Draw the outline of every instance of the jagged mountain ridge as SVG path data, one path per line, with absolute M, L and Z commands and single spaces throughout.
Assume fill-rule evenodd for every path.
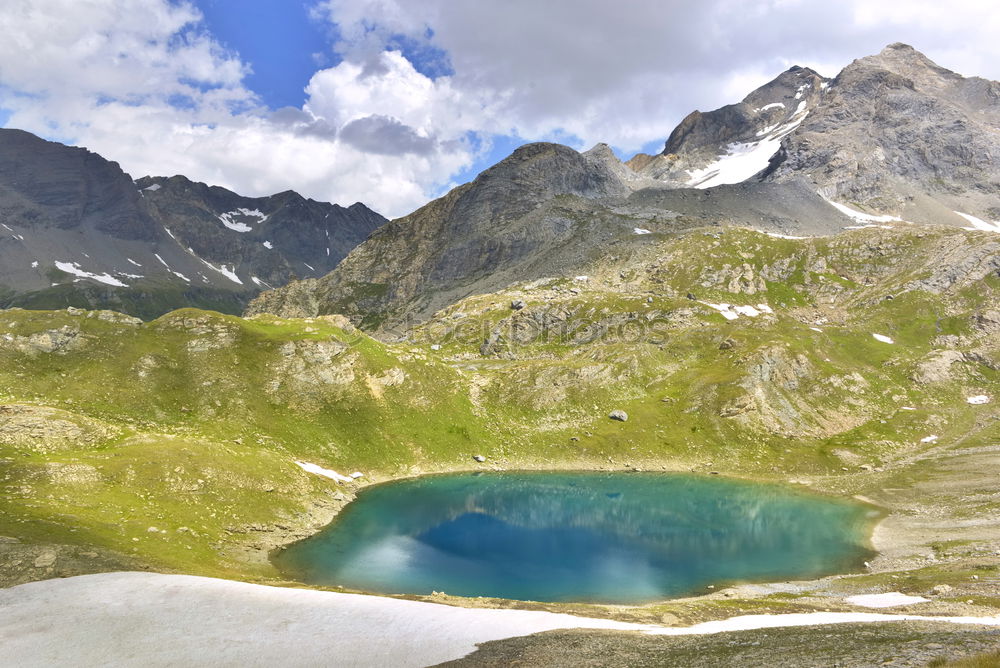
M 855 60 L 830 81 L 805 68 L 793 67 L 740 102 L 708 113 L 693 112 L 674 130 L 659 156 L 638 155 L 627 163 L 641 176 L 663 180 L 674 185 L 701 188 L 746 180 L 767 181 L 807 180 L 825 197 L 872 212 L 924 223 L 986 227 L 1000 216 L 997 197 L 1000 192 L 1000 84 L 976 77 L 967 78 L 939 66 L 909 45 L 895 42 L 876 55 Z M 986 226 L 961 215 L 957 211 L 985 222 Z
M 555 144 L 526 145 L 473 181 L 386 227 L 352 252 L 330 275 L 261 294 L 250 306 L 247 313 L 271 312 L 291 317 L 344 312 L 367 327 L 395 327 L 426 319 L 436 310 L 470 294 L 493 292 L 519 280 L 587 273 L 596 260 L 638 234 L 671 234 L 696 226 L 739 225 L 785 235 L 830 235 L 851 227 L 907 221 L 1000 231 L 989 219 L 1000 217 L 1000 174 L 995 157 L 1000 155 L 1000 84 L 962 77 L 939 67 L 907 45 L 892 44 L 879 55 L 855 61 L 831 81 L 806 68 L 793 67 L 740 102 L 712 112 L 693 112 L 672 132 L 660 156 L 639 155 L 623 165 L 605 145 L 580 154 Z
M 225 189 L 192 182 L 182 176 L 133 179 L 116 164 L 90 151 L 43 140 L 21 130 L 0 129 L 0 306 L 57 307 L 67 306 L 106 307 L 150 318 L 182 306 L 201 306 L 239 313 L 249 299 L 266 287 L 276 287 L 298 276 L 321 276 L 333 268 L 346 253 L 386 220 L 360 203 L 347 208 L 306 199 L 291 191 L 263 198 L 246 198 Z
M 777 151 L 782 139 L 796 129 L 820 102 L 824 90 L 829 82 L 812 70 L 795 66 L 749 94 L 742 102 L 704 113 L 696 110 L 684 118 L 667 139 L 663 152 L 655 156 L 638 154 L 626 163 L 640 174 L 677 187 L 705 188 L 744 181 L 767 167 L 771 156 Z

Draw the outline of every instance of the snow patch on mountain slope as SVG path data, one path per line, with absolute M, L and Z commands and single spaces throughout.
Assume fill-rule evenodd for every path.
M 353 481 L 351 477 L 342 475 L 331 469 L 327 469 L 315 464 L 302 461 L 295 461 L 295 464 L 304 470 L 304 471 L 332 479 L 338 482 L 348 482 Z
M 1000 222 L 991 222 L 980 219 L 974 216 L 957 211 L 953 212 L 962 217 L 970 223 L 971 227 L 964 228 L 970 230 L 979 230 L 1000 233 Z
M 55 266 L 61 271 L 83 278 L 88 278 L 99 282 L 105 284 L 117 287 L 128 287 L 128 285 L 106 273 L 99 274 L 88 272 L 79 267 L 79 263 L 73 262 L 66 262 L 56 261 Z
M 240 208 L 233 211 L 223 213 L 217 216 L 224 226 L 231 230 L 243 233 L 252 231 L 253 228 L 243 222 L 236 219 L 237 217 L 250 218 L 257 218 L 256 224 L 260 224 L 266 221 L 268 216 L 256 209 L 252 210 L 244 208 Z
M 901 222 L 905 222 L 900 217 L 889 215 L 878 215 L 868 214 L 851 208 L 847 206 L 823 197 L 825 201 L 842 213 L 847 216 L 858 222 L 867 224 L 874 223 Z M 862 229 L 857 227 L 846 228 L 847 229 Z
M 217 266 L 199 257 L 198 259 L 210 268 L 224 276 L 235 283 L 243 286 L 243 283 L 235 272 L 235 265 L 231 268 L 227 267 L 227 265 L 223 265 Z
M 689 179 L 686 185 L 700 189 L 704 189 L 725 184 L 731 184 L 743 182 L 767 167 L 771 158 L 776 154 L 780 147 L 782 139 L 800 125 L 808 115 L 805 100 L 798 105 L 795 112 L 786 123 L 765 128 L 757 133 L 762 139 L 756 142 L 732 143 L 727 146 L 726 153 L 704 168 L 688 171 Z

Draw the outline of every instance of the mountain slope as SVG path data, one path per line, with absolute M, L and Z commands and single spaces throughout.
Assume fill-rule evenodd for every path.
M 198 305 L 236 313 L 261 289 L 281 284 L 296 276 L 322 275 L 386 220 L 358 203 L 348 208 L 312 201 L 290 192 L 264 198 L 245 198 L 226 190 L 193 183 L 183 177 L 131 179 L 118 165 L 86 150 L 45 141 L 24 131 L 0 129 L 0 306 L 56 307 L 65 306 L 105 306 L 150 318 L 181 306 Z
M 990 221 L 1000 218 L 1000 83 L 963 76 L 942 68 L 908 45 L 895 43 L 876 55 L 854 61 L 830 81 L 807 69 L 795 67 L 749 95 L 742 103 L 706 113 L 693 112 L 676 128 L 659 156 L 636 156 L 629 163 L 638 174 L 673 184 L 701 188 L 742 181 L 772 181 L 805 180 L 825 197 L 877 215 L 896 216 L 914 222 L 996 228 Z
M 473 182 L 459 187 L 409 215 L 387 224 L 351 254 L 329 275 L 317 281 L 307 281 L 267 295 L 250 306 L 250 312 L 275 311 L 290 315 L 311 315 L 327 313 L 349 313 L 376 325 L 406 316 L 410 312 L 425 314 L 473 290 L 488 290 L 514 278 L 542 257 L 547 264 L 560 255 L 581 256 L 594 252 L 610 234 L 598 221 L 609 202 L 622 200 L 630 191 L 623 167 L 605 146 L 583 154 L 558 144 L 537 143 L 520 147 L 508 158 L 480 174 Z M 399 308 L 414 301 L 412 312 Z
M 749 94 L 742 102 L 705 113 L 694 111 L 685 118 L 670 135 L 662 153 L 656 156 L 639 154 L 626 163 L 642 175 L 679 187 L 707 188 L 719 185 L 742 182 L 766 168 L 772 155 L 777 151 L 782 139 L 794 131 L 820 102 L 827 80 L 808 68 L 793 67 L 772 81 Z
M 1000 219 L 1000 83 L 961 76 L 938 66 L 908 45 L 892 44 L 876 56 L 859 59 L 844 69 L 824 93 L 822 102 L 784 143 L 767 178 L 774 180 L 807 177 L 828 197 L 859 204 L 884 214 L 892 214 L 917 222 L 970 224 L 955 214 L 955 210 L 988 220 Z
M 927 567 L 922 551 L 952 538 L 976 552 L 990 545 L 968 532 L 999 531 L 994 468 L 981 469 L 975 494 L 963 485 L 944 506 L 935 499 L 894 496 L 927 473 L 913 462 L 941 449 L 995 453 L 1000 376 L 1000 239 L 987 232 L 903 226 L 854 230 L 833 237 L 793 240 L 744 229 L 699 228 L 671 235 L 632 235 L 603 255 L 590 276 L 515 283 L 503 291 L 466 297 L 411 330 L 406 341 L 385 344 L 357 331 L 342 317 L 284 320 L 265 315 L 247 319 L 185 309 L 145 324 L 107 311 L 0 311 L 0 460 L 8 463 L 0 484 L 0 534 L 21 541 L 0 543 L 0 578 L 31 579 L 63 573 L 83 552 L 185 572 L 236 577 L 277 577 L 266 550 L 320 528 L 356 487 L 302 470 L 300 461 L 374 480 L 471 467 L 713 471 L 766 480 L 809 480 L 838 496 L 883 495 L 898 517 L 931 522 L 906 548 L 911 567 Z M 58 561 L 33 565 L 43 549 L 60 543 Z M 927 588 L 950 576 L 941 561 Z M 941 518 L 978 518 L 944 530 Z M 627 412 L 627 422 L 608 419 L 613 409 Z M 871 587 L 868 572 L 854 588 Z
M 937 66 L 910 47 L 894 43 L 879 55 L 855 61 L 831 81 L 806 68 L 793 67 L 740 102 L 709 113 L 692 112 L 671 134 L 660 156 L 638 155 L 624 165 L 602 144 L 582 154 L 554 144 L 527 145 L 465 186 L 389 225 L 357 248 L 330 275 L 263 294 L 250 305 L 248 313 L 271 312 L 291 317 L 343 312 L 368 328 L 398 328 L 427 319 L 435 310 L 471 294 L 492 292 L 519 280 L 588 274 L 601 257 L 635 234 L 671 234 L 702 225 L 738 225 L 790 236 L 832 235 L 852 227 L 920 222 L 1000 231 L 991 220 L 1000 217 L 1000 84 L 962 77 Z

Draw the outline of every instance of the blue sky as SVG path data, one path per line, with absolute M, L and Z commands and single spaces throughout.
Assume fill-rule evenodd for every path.
M 956 0 L 952 3 L 791 0 L 746 3 L 741 0 L 631 0 L 626 4 L 595 0 L 515 0 L 462 2 L 451 0 L 47 0 L 5 0 L 0 27 L 0 124 L 86 147 L 120 163 L 132 176 L 181 174 L 252 196 L 294 189 L 311 198 L 348 204 L 359 200 L 390 216 L 400 216 L 476 175 L 526 141 L 561 141 L 581 151 L 604 141 L 622 158 L 659 150 L 675 125 L 693 109 L 707 110 L 737 101 L 793 64 L 806 65 L 830 77 L 854 58 L 872 54 L 895 40 L 911 43 L 938 63 L 962 73 L 1000 79 L 1000 13 L 983 0 Z
M 286 106 L 301 107 L 306 100 L 304 89 L 312 76 L 320 67 L 335 64 L 331 48 L 331 27 L 309 17 L 308 4 L 296 0 L 199 0 L 196 4 L 203 14 L 205 27 L 224 47 L 235 50 L 252 68 L 252 73 L 246 79 L 247 86 L 259 95 L 270 108 L 275 109 Z

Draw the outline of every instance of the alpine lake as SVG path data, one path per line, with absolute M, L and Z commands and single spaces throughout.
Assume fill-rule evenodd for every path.
M 430 594 L 438 590 L 451 595 L 556 602 L 637 604 L 704 593 L 710 585 L 812 578 L 857 570 L 873 555 L 869 542 L 871 528 L 882 514 L 870 505 L 830 498 L 783 486 L 685 474 L 573 472 L 508 472 L 432 475 L 367 487 L 320 533 L 274 552 L 272 560 L 287 577 L 306 583 L 386 594 Z

